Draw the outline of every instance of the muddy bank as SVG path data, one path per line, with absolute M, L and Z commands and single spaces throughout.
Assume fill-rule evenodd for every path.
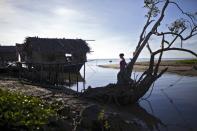
M 104 104 L 84 99 L 76 95 L 76 92 L 64 87 L 60 87 L 44 86 L 36 85 L 26 81 L 20 80 L 11 77 L 1 76 L 0 79 L 0 89 L 7 90 L 11 92 L 19 92 L 23 94 L 38 97 L 46 101 L 50 104 L 54 101 L 60 101 L 63 103 L 64 107 L 61 108 L 59 112 L 63 119 L 59 120 L 56 124 L 59 131 L 62 128 L 67 128 L 68 130 L 81 131 L 86 130 L 90 131 L 94 131 L 102 129 L 109 131 L 113 130 L 114 131 L 125 130 L 123 131 L 136 130 L 151 130 L 160 126 L 165 127 L 163 123 L 157 118 L 148 113 L 148 112 L 137 104 L 136 105 L 132 105 L 125 107 L 119 107 L 115 105 Z
M 179 62 L 172 60 L 168 60 L 170 61 L 162 61 L 159 69 L 160 70 L 164 69 L 164 68 L 168 67 L 168 68 L 167 72 L 170 73 L 175 73 L 180 75 L 193 76 L 197 76 L 197 64 L 195 63 L 189 63 Z M 134 71 L 144 71 L 148 69 L 149 62 L 137 62 L 134 67 Z M 99 67 L 108 68 L 119 69 L 119 64 L 108 64 L 104 65 L 98 65 Z

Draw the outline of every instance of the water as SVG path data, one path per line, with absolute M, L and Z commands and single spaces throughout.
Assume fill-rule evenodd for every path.
M 143 117 L 144 125 L 148 125 L 149 129 L 153 128 L 156 130 L 158 125 L 159 130 L 174 130 L 185 131 L 192 130 L 197 131 L 197 124 L 196 126 L 197 119 L 196 114 L 197 116 L 197 77 L 180 76 L 180 75 L 166 73 L 159 79 L 156 82 L 152 92 L 151 93 L 151 88 L 146 94 L 144 98 L 149 97 L 145 100 L 141 99 L 139 103 L 141 108 L 146 110 L 147 112 L 144 119 Z M 113 59 L 109 62 L 110 60 L 104 59 L 106 60 L 96 60 L 90 61 L 86 63 L 86 81 L 85 85 L 86 89 L 89 85 L 92 87 L 97 87 L 106 85 L 110 83 L 116 83 L 118 70 L 117 69 L 101 68 L 96 65 L 111 64 L 117 64 L 119 60 Z M 79 90 L 83 89 L 83 82 L 79 82 Z M 141 72 L 135 72 L 135 76 L 141 75 Z M 160 125 L 159 123 L 160 121 L 167 126 L 165 127 Z M 72 88 L 76 91 L 76 84 Z M 81 72 L 83 78 L 83 69 L 82 67 Z M 150 93 L 152 94 L 149 96 Z M 142 60 L 143 61 L 146 59 Z M 138 118 L 141 119 L 143 118 Z

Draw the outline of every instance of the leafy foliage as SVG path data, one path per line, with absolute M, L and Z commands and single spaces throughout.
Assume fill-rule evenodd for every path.
M 184 29 L 185 27 L 186 29 L 186 21 L 185 20 L 181 18 L 182 19 L 178 19 L 172 23 L 170 23 L 172 24 L 168 27 L 171 32 L 175 33 L 179 33 L 179 31 Z
M 103 124 L 101 124 L 105 130 L 111 129 L 110 128 L 110 126 L 108 121 L 105 117 L 105 111 L 104 110 L 100 110 L 102 111 L 99 113 L 98 120 Z
M 7 129 L 11 130 L 16 129 L 22 129 L 20 128 L 27 130 L 39 130 L 43 125 L 47 124 L 49 118 L 54 116 L 56 115 L 54 110 L 51 106 L 46 104 L 45 102 L 38 98 L 30 96 L 26 96 L 18 93 L 11 93 L 7 91 L 4 91 L 0 89 L 0 130 L 3 129 Z
M 144 0 L 144 4 L 146 4 L 143 6 L 149 10 L 147 14 L 144 16 L 148 17 L 150 15 L 152 17 L 156 17 L 160 12 L 159 8 L 155 5 L 160 1 L 156 0 Z

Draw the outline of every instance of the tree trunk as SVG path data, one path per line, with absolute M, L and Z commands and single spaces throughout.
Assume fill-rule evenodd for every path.
M 177 38 L 181 38 L 181 41 L 190 39 L 192 37 L 197 34 L 197 27 L 195 23 L 194 24 L 195 16 L 194 18 L 189 14 L 184 12 L 178 5 L 178 4 L 169 0 L 163 1 L 145 1 L 145 5 L 144 7 L 148 8 L 147 20 L 145 25 L 143 28 L 139 41 L 135 50 L 135 54 L 124 70 L 119 72 L 117 76 L 117 84 L 110 84 L 106 86 L 97 88 L 91 88 L 87 89 L 83 94 L 82 92 L 82 97 L 98 100 L 98 101 L 114 103 L 121 105 L 131 104 L 137 102 L 148 90 L 154 82 L 166 72 L 168 68 L 163 69 L 159 73 L 159 67 L 161 62 L 162 56 L 164 51 L 176 50 L 177 51 L 182 51 L 190 53 L 197 57 L 196 53 L 190 50 L 182 48 L 172 47 Z M 177 20 L 173 23 L 170 32 L 163 32 L 159 33 L 157 29 L 162 23 L 168 4 L 175 4 L 182 13 L 188 17 L 193 22 L 191 23 L 188 20 L 178 21 L 180 27 L 176 27 Z M 132 80 L 131 77 L 134 65 L 145 46 L 147 47 L 150 53 L 150 61 L 149 68 L 142 74 L 138 80 Z M 153 52 L 149 45 L 149 40 L 153 35 L 158 36 L 158 38 L 162 37 L 161 44 L 161 48 Z M 191 29 L 191 31 L 189 27 L 189 35 L 186 35 L 186 37 L 183 37 L 183 33 L 186 29 L 185 22 L 189 22 Z M 161 2 L 164 6 L 161 6 L 161 10 L 158 10 L 157 4 Z M 157 54 L 160 54 L 156 65 L 154 59 Z M 169 38 L 170 35 L 174 38 L 168 40 L 164 38 Z M 181 31 L 175 32 L 175 29 L 181 29 Z
M 119 71 L 117 75 L 117 84 L 120 85 L 128 85 L 133 83 L 134 82 L 131 78 L 130 75 L 127 70 L 123 70 L 125 71 Z
M 82 93 L 81 96 L 82 97 L 95 100 L 104 103 L 113 103 L 119 105 L 127 105 L 136 103 L 148 90 L 151 86 L 155 79 L 152 75 L 148 75 L 139 83 L 137 84 L 136 82 L 132 81 L 132 83 L 126 84 L 125 83 L 121 84 L 110 84 L 106 86 L 103 87 L 89 88 Z M 121 80 L 125 80 L 124 76 Z

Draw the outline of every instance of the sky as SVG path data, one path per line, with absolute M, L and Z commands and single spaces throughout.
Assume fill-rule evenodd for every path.
M 86 40 L 96 40 L 94 41 L 87 41 L 93 52 L 88 54 L 88 58 L 118 58 L 119 53 L 124 53 L 126 58 L 131 58 L 138 41 L 141 32 L 146 19 L 145 16 L 147 10 L 143 6 L 143 0 L 0 0 L 0 45 L 15 45 L 15 43 L 23 43 L 25 38 L 29 36 L 36 36 L 44 38 L 69 38 L 73 39 L 78 38 Z M 197 12 L 197 0 L 176 0 L 182 8 L 188 12 Z M 164 20 L 166 23 L 171 22 L 180 16 L 177 9 L 169 6 Z M 185 53 L 173 52 L 163 54 L 165 58 L 174 58 L 193 57 L 190 55 Z M 185 48 L 192 49 L 197 53 L 197 38 L 196 36 L 183 45 Z M 139 57 L 144 58 L 150 57 L 148 51 L 145 49 Z M 158 48 L 158 40 L 151 40 L 153 49 Z

